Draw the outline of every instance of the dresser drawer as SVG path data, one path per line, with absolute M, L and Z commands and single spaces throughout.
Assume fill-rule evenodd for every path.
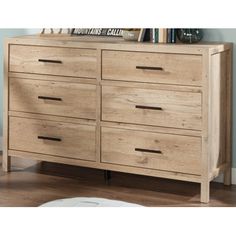
M 10 78 L 9 110 L 14 111 L 18 111 L 54 115 L 65 116 L 79 118 L 96 119 L 96 85 L 88 84 L 82 84 L 61 82 L 47 81 L 24 79 Z
M 80 159 L 92 161 L 95 161 L 95 126 L 75 124 L 66 123 L 32 119 L 23 118 L 15 117 L 9 117 L 9 149 L 14 150 L 60 156 L 68 158 Z
M 10 57 L 9 68 L 10 72 L 17 72 L 32 73 L 54 75 L 58 75 L 78 77 L 92 78 L 96 78 L 97 61 L 96 56 L 96 50 L 88 49 L 64 48 L 50 47 L 32 46 L 10 45 Z
M 201 137 L 194 137 L 148 132 L 128 130 L 114 128 L 102 127 L 102 154 L 101 158 L 102 162 L 122 165 L 146 168 L 178 172 L 194 174 L 200 174 L 201 148 Z
M 201 130 L 201 93 L 184 92 L 148 89 L 130 88 L 114 86 L 102 86 L 102 121 L 109 121 L 129 123 L 149 125 L 178 128 Z
M 187 85 L 201 86 L 202 74 L 202 60 L 201 56 L 194 55 L 174 54 L 155 53 L 137 52 L 115 51 L 103 51 L 102 56 L 102 78 L 110 80 L 132 81 L 143 82 L 157 83 Z

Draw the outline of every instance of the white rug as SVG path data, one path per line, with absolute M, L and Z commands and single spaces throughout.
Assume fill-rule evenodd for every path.
M 40 207 L 142 207 L 141 205 L 130 203 L 122 201 L 112 200 L 101 198 L 81 197 L 75 197 L 77 198 L 59 199 L 60 200 L 51 201 L 41 205 Z

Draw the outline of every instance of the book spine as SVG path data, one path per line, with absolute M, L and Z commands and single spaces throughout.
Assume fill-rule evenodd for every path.
M 159 41 L 158 42 L 159 38 L 159 29 L 157 27 L 155 30 L 155 43 L 158 43 Z
M 150 29 L 146 29 L 144 37 L 144 40 L 142 41 L 150 41 Z
M 167 43 L 171 43 L 172 39 L 172 29 L 168 28 L 167 31 Z
M 153 28 L 152 31 L 152 42 L 155 43 L 156 43 L 156 39 L 155 30 L 157 29 Z
M 154 28 L 150 30 L 152 31 L 152 32 L 150 36 L 151 36 L 151 42 L 153 43 L 157 43 L 158 41 L 158 29 Z
M 144 28 L 142 32 L 141 38 L 141 42 L 145 41 L 144 40 L 144 38 L 146 33 L 146 29 Z
M 158 42 L 160 43 L 164 43 L 164 39 L 163 41 L 164 37 L 163 38 L 164 34 L 164 29 L 163 28 L 159 28 L 159 37 L 157 38 L 159 38 Z
M 143 42 L 144 40 L 145 35 L 146 31 L 145 27 L 144 29 L 143 27 L 140 31 L 139 38 L 138 37 L 138 42 Z
M 176 43 L 176 29 L 171 29 L 171 43 Z
M 153 29 L 151 27 L 150 32 L 150 42 L 154 43 L 153 42 L 153 36 L 154 38 L 153 33 Z
M 141 27 L 138 39 L 138 42 L 141 42 L 143 31 L 143 29 Z
M 164 30 L 163 41 L 165 43 L 167 43 L 167 29 L 165 28 L 166 29 L 162 29 Z

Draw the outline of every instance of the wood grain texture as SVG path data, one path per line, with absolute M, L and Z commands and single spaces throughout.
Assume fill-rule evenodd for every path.
M 233 105 L 232 107 L 233 99 L 233 94 L 232 67 L 233 47 L 232 43 L 230 48 L 231 49 L 227 51 L 226 60 L 227 65 L 226 68 L 227 73 L 226 78 L 225 78 L 227 82 L 226 83 L 226 111 L 226 139 L 225 159 L 227 166 L 224 173 L 224 184 L 227 185 L 231 185 L 232 181 L 232 167 L 231 169 L 232 163 L 232 133 L 233 111 L 232 113 Z
M 184 181 L 200 183 L 201 181 L 201 176 L 197 175 L 188 174 L 179 172 L 167 171 L 136 167 L 132 166 L 128 166 L 109 163 L 104 163 L 100 162 L 98 165 L 98 163 L 94 161 L 90 161 L 79 159 L 75 159 L 45 154 L 41 154 L 29 152 L 12 150 L 9 150 L 9 154 L 13 157 L 21 158 L 27 160 L 45 161 L 54 163 L 58 163 L 78 166 L 87 167 L 105 170 L 115 171 L 119 172 L 136 174 L 157 177 L 171 179 L 180 180 Z
M 28 46 L 18 45 L 10 45 L 10 66 L 9 70 L 12 72 L 21 72 L 41 74 L 56 75 L 71 76 L 75 77 L 96 78 L 96 50 L 86 49 L 71 49 L 67 48 L 47 47 Z M 61 61 L 61 63 L 53 63 L 39 62 L 38 59 L 48 60 L 52 60 Z
M 14 117 L 10 117 L 9 122 L 9 149 L 29 152 L 47 154 L 51 155 L 62 156 L 66 158 L 72 158 L 93 161 L 95 160 L 95 126 L 90 125 L 83 125 L 50 121 L 33 119 Z M 61 141 L 56 141 L 40 139 L 38 137 L 40 136 L 61 139 Z
M 8 74 L 9 78 L 30 79 L 33 80 L 54 81 L 57 82 L 69 82 L 73 83 L 90 84 L 97 84 L 97 80 L 96 80 L 92 78 L 86 78 L 72 77 L 64 76 L 52 75 L 34 74 L 30 73 L 14 72 L 9 72 Z
M 211 86 L 212 88 L 212 75 L 211 66 L 212 64 L 210 52 L 206 50 L 203 55 L 203 79 L 202 77 L 203 82 L 202 103 L 202 128 L 203 126 L 202 135 L 201 166 L 201 186 L 200 201 L 204 203 L 208 203 L 209 202 L 210 190 L 210 180 L 209 176 L 211 172 L 210 166 L 211 160 L 211 151 L 212 151 L 211 147 L 212 137 L 211 133 L 212 131 L 211 123 L 212 105 L 211 107 L 212 101 L 212 97 L 210 91 Z
M 102 56 L 102 61 L 103 65 L 102 70 L 102 78 L 110 80 L 133 81 L 143 82 L 144 83 L 149 82 L 156 83 L 188 85 L 201 86 L 201 78 L 202 80 L 201 72 L 202 72 L 201 68 L 202 64 L 200 56 L 192 55 L 164 54 L 158 53 L 160 54 L 153 53 L 114 51 L 108 51 L 104 50 Z M 147 67 L 147 69 L 138 69 L 136 66 Z M 148 69 L 149 67 L 154 68 L 160 67 L 161 70 Z
M 70 123 L 77 124 L 94 125 L 96 125 L 96 121 L 95 120 L 85 119 L 74 118 L 61 116 L 48 115 L 42 114 L 29 113 L 17 111 L 9 111 L 9 116 L 18 117 L 27 118 L 43 120 L 53 121 L 60 122 Z
M 102 152 L 101 162 L 134 166 L 138 167 L 180 172 L 194 174 L 200 174 L 200 164 L 201 142 L 201 138 L 164 134 L 148 132 L 135 131 L 102 127 Z M 144 151 L 137 151 L 140 149 Z
M 175 91 L 182 92 L 201 93 L 202 91 L 202 87 L 184 86 L 179 86 L 167 84 L 162 84 L 146 83 L 142 83 L 130 81 L 122 81 L 105 80 L 101 80 L 100 85 L 105 86 L 116 86 L 120 87 L 120 86 L 128 88 L 138 88 L 143 89 L 162 90 Z M 87 78 L 86 80 L 88 80 Z
M 121 86 L 102 86 L 102 120 L 107 121 L 112 121 L 128 123 L 151 125 L 167 127 L 181 128 L 186 129 L 201 130 L 201 93 L 193 93 L 163 90 L 128 88 Z M 161 110 L 154 109 L 159 107 Z
M 9 111 L 17 111 L 35 113 L 51 115 L 90 119 L 96 119 L 96 85 L 86 84 L 82 84 L 61 82 L 34 80 L 26 79 L 10 78 L 10 86 Z M 52 100 L 49 98 L 56 99 L 61 99 L 59 100 Z M 46 99 L 41 98 L 46 96 Z
M 8 154 L 9 140 L 9 134 L 8 130 L 9 124 L 8 120 L 9 100 L 9 81 L 8 77 L 9 57 L 9 45 L 6 41 L 4 44 L 4 75 L 3 94 L 4 94 L 3 99 L 3 158 L 2 163 L 3 169 L 6 173 L 7 172 L 10 170 L 11 162 L 11 158 Z
M 98 84 L 96 92 L 96 159 L 97 163 L 100 163 L 101 161 L 101 88 L 100 84 L 101 80 L 101 58 L 101 50 L 97 50 L 97 76 L 96 81 L 97 79 Z
M 175 128 L 169 128 L 157 126 L 146 125 L 136 124 L 132 124 L 116 122 L 101 121 L 101 126 L 103 127 L 107 127 L 124 129 L 140 131 L 151 132 L 155 132 L 167 134 L 172 134 L 188 136 L 201 137 L 202 135 L 202 131 L 196 130 L 181 129 Z
M 216 169 L 221 165 L 225 163 L 226 153 L 225 154 L 226 144 L 226 107 L 227 109 L 226 103 L 227 99 L 226 98 L 226 92 L 227 74 L 226 65 L 227 67 L 226 60 L 226 52 L 215 54 L 211 56 L 212 65 L 211 70 L 212 77 L 211 78 L 210 97 L 211 95 L 211 115 L 210 113 L 212 130 L 211 149 L 212 149 L 211 154 L 211 163 L 210 169 L 214 171 Z
M 71 37 L 67 38 L 27 36 L 7 40 L 5 53 L 4 112 L 4 154 L 3 163 L 5 172 L 10 169 L 10 156 L 28 159 L 48 161 L 101 169 L 195 182 L 201 184 L 201 201 L 205 203 L 209 202 L 210 181 L 221 173 L 225 172 L 225 184 L 230 184 L 231 172 L 231 106 L 232 84 L 231 63 L 232 43 L 208 43 L 191 45 L 177 44 L 159 44 L 128 42 L 111 38 Z M 35 99 L 33 103 L 24 98 L 39 96 L 39 91 L 44 96 L 61 95 L 67 103 L 62 108 L 55 104 L 59 101 L 52 101 L 48 107 L 42 106 Z M 61 140 L 62 144 L 51 146 L 55 139 L 41 142 L 35 140 L 41 131 L 45 131 L 45 135 Z M 104 149 L 108 151 L 104 160 Z M 168 158 L 161 160 L 160 155 Z M 157 149 L 159 144 L 162 150 Z

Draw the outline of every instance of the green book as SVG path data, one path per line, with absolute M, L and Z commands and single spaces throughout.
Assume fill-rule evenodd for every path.
M 159 35 L 159 30 L 160 29 L 156 28 L 154 30 L 154 43 L 158 43 Z

